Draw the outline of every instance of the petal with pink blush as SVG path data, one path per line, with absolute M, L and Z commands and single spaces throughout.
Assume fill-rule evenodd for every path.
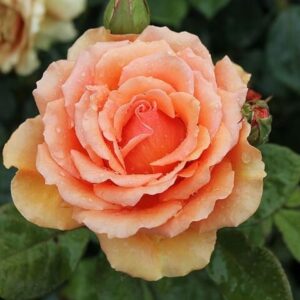
M 79 100 L 82 96 L 84 92 L 87 85 L 92 85 L 94 82 L 94 66 L 95 62 L 92 56 L 89 52 L 85 51 L 85 52 L 81 53 L 74 67 L 72 72 L 69 77 L 63 85 L 62 88 L 65 101 L 65 105 L 68 113 L 71 118 L 74 118 L 75 105 Z
M 239 142 L 236 146 L 230 153 L 228 157 L 232 164 L 235 175 L 235 180 L 232 194 L 226 199 L 217 202 L 213 212 L 211 214 L 207 219 L 200 222 L 199 224 L 201 232 L 213 230 L 225 227 L 233 227 L 237 226 L 249 218 L 257 209 L 260 203 L 263 190 L 263 179 L 266 175 L 264 171 L 264 165 L 260 151 L 249 144 L 247 138 L 251 129 L 249 124 L 244 120 Z
M 146 42 L 162 40 L 166 41 L 172 48 L 176 52 L 184 50 L 186 48 L 190 48 L 198 55 L 204 58 L 211 60 L 211 57 L 206 47 L 201 43 L 200 39 L 196 35 L 186 32 L 182 32 L 178 33 L 170 30 L 169 28 L 165 27 L 148 26 L 139 36 L 136 40 L 146 41 Z
M 216 80 L 214 70 L 214 66 L 211 60 L 212 59 L 207 59 L 203 58 L 200 56 L 195 54 L 192 49 L 189 48 L 185 48 L 185 49 L 177 53 L 177 55 L 185 61 L 190 67 L 193 71 L 197 71 L 201 72 L 202 76 L 209 82 L 211 82 L 216 88 Z
M 201 188 L 208 183 L 211 177 L 211 167 L 212 167 L 222 161 L 232 147 L 232 139 L 230 134 L 227 128 L 222 124 L 210 146 L 202 155 L 201 159 L 198 163 L 198 167 L 196 172 L 190 177 L 185 178 L 171 187 L 165 192 L 160 195 L 160 199 L 163 201 L 173 199 L 187 199 Z
M 6 168 L 15 167 L 21 170 L 25 170 L 32 171 L 36 170 L 36 158 L 37 148 L 38 144 L 43 143 L 44 139 L 43 134 L 44 127 L 40 115 L 32 119 L 28 119 L 23 123 L 19 127 L 12 135 L 8 141 L 5 145 L 3 151 L 3 163 Z
M 226 55 L 223 59 L 217 62 L 215 68 L 215 72 L 217 83 L 220 88 L 230 92 L 237 93 L 238 97 L 237 100 L 241 107 L 246 100 L 247 86 L 244 81 L 242 76 L 238 69 Z
M 118 90 L 111 93 L 110 98 L 115 99 L 119 105 L 127 103 L 131 101 L 134 96 L 145 93 L 147 91 L 155 89 L 163 91 L 168 94 L 175 92 L 174 88 L 169 84 L 157 78 L 141 76 L 138 76 L 133 78 L 129 79 L 121 85 Z
M 167 190 L 171 186 L 173 185 L 177 177 L 178 176 L 174 176 L 169 179 L 150 186 L 142 186 L 134 188 L 128 188 L 117 186 L 112 183 L 102 183 L 94 185 L 94 190 L 96 195 L 100 198 L 107 202 L 123 206 L 135 206 L 139 201 L 143 195 L 154 195 L 159 194 Z
M 99 61 L 96 66 L 95 73 L 95 77 L 96 83 L 105 84 L 112 90 L 117 88 L 120 77 L 122 73 L 122 69 L 132 61 L 138 58 L 161 52 L 173 53 L 173 52 L 169 45 L 164 41 L 158 41 L 146 43 L 144 42 L 138 41 L 129 45 L 119 48 L 114 49 L 106 53 Z
M 145 102 L 154 108 L 162 112 L 171 118 L 175 118 L 175 111 L 174 106 L 172 100 L 167 93 L 161 90 L 157 89 L 152 89 L 141 94 L 139 94 L 133 97 L 131 101 L 120 106 L 113 114 L 113 127 L 118 141 L 121 141 L 123 128 L 133 115 L 134 115 L 136 107 L 141 101 Z M 152 131 L 148 133 L 152 135 Z
M 80 54 L 81 53 L 89 48 L 89 47 L 94 45 L 99 42 L 114 42 L 114 43 L 118 41 L 133 41 L 136 39 L 137 35 L 133 34 L 123 35 L 112 35 L 109 30 L 108 30 L 103 27 L 99 27 L 101 28 L 96 28 L 90 29 L 84 32 L 84 34 L 79 37 L 68 51 L 68 59 L 71 60 L 76 60 Z
M 74 215 L 75 218 L 78 222 L 83 223 L 90 229 L 97 234 L 107 234 L 108 238 L 127 238 L 137 233 L 141 229 L 150 229 L 159 226 L 164 223 L 173 216 L 181 209 L 181 205 L 179 201 L 170 201 L 163 203 L 158 203 L 152 207 L 128 209 L 124 209 L 112 211 L 113 210 L 97 211 L 80 211 Z
M 184 207 L 171 219 L 166 223 L 155 230 L 156 233 L 169 237 L 173 237 L 188 229 L 191 223 L 206 219 L 213 210 L 216 202 L 226 198 L 232 192 L 234 185 L 234 174 L 230 162 L 224 161 L 213 169 L 210 182 L 189 199 Z
M 153 174 L 131 175 L 120 175 L 110 170 L 99 167 L 92 162 L 88 157 L 81 153 L 77 151 L 72 151 L 73 160 L 76 166 L 79 171 L 82 178 L 83 179 L 91 183 L 101 183 L 110 180 L 114 183 L 119 186 L 128 187 L 136 187 L 145 185 L 150 182 L 160 177 L 163 174 L 157 173 L 159 174 Z
M 44 227 L 62 230 L 69 230 L 81 226 L 72 218 L 73 208 L 64 202 L 61 198 L 55 186 L 50 186 L 46 185 L 42 176 L 37 172 L 18 171 L 12 182 L 11 191 L 14 204 L 22 215 L 30 222 L 42 227 Z
M 59 100 L 55 100 L 48 104 L 45 114 L 43 118 L 43 122 L 45 127 L 44 131 L 44 135 L 45 141 L 48 146 L 49 151 L 54 160 L 64 169 L 75 177 L 79 177 L 78 171 L 74 165 L 71 157 L 70 152 L 73 149 L 82 149 L 79 143 L 74 129 L 71 125 L 67 114 L 64 105 L 63 99 Z
M 40 114 L 43 115 L 49 102 L 59 99 L 63 97 L 62 86 L 69 77 L 74 66 L 74 63 L 66 60 L 60 60 L 49 65 L 48 69 L 44 72 L 43 76 L 37 83 L 37 88 L 33 92 L 34 97 L 39 110 Z
M 217 94 L 217 90 L 212 83 L 208 81 L 204 78 L 200 72 L 195 72 L 195 97 L 199 100 L 201 105 L 201 109 L 199 117 L 199 124 L 200 124 L 207 128 L 210 134 L 211 138 L 213 138 L 218 130 L 220 126 L 222 119 L 222 110 L 221 99 L 219 95 Z
M 85 112 L 82 121 L 82 125 L 84 132 L 84 136 L 87 143 L 95 153 L 103 159 L 108 160 L 110 167 L 117 172 L 122 174 L 125 173 L 124 168 L 114 155 L 105 140 L 100 130 L 98 119 L 98 115 L 96 111 L 90 108 Z
M 158 166 L 167 165 L 179 161 L 187 160 L 187 158 L 192 152 L 196 147 L 198 140 L 199 129 L 198 124 L 198 120 L 200 109 L 199 101 L 191 95 L 184 93 L 173 93 L 169 96 L 172 100 L 175 111 L 177 116 L 185 123 L 186 129 L 186 137 L 176 149 L 162 158 L 151 163 L 152 166 Z
M 203 152 L 205 150 L 209 147 L 211 139 L 208 131 L 206 128 L 200 125 L 199 127 L 199 131 L 197 144 L 195 149 L 193 151 L 187 158 L 188 162 L 189 161 L 195 160 L 199 158 Z
M 134 277 L 138 277 L 147 280 L 158 280 L 165 276 L 169 277 L 184 276 L 194 270 L 198 270 L 203 268 L 209 263 L 211 254 L 214 248 L 217 233 L 213 232 L 200 233 L 197 229 L 191 228 L 183 233 L 173 238 L 162 238 L 151 234 L 139 233 L 131 237 L 123 239 L 109 239 L 106 234 L 98 235 L 101 247 L 112 267 L 118 271 L 124 272 Z M 137 257 L 139 261 L 137 264 Z
M 168 83 L 172 86 L 179 92 L 185 92 L 193 95 L 194 91 L 194 78 L 193 73 L 189 66 L 181 59 L 176 56 L 165 53 L 159 53 L 135 59 L 124 68 L 118 85 L 121 85 L 128 80 L 135 77 L 140 76 L 153 77 L 159 79 Z
M 241 112 L 241 108 L 239 104 L 238 105 L 237 97 L 236 93 L 229 92 L 221 89 L 219 89 L 218 92 L 221 98 L 222 103 L 223 117 L 223 122 L 224 124 L 230 132 L 232 137 L 232 142 L 234 146 L 238 141 L 239 139 L 240 130 L 242 126 L 242 121 L 243 117 Z
M 44 144 L 38 146 L 37 163 L 37 167 L 38 171 L 42 174 L 45 179 L 46 184 L 51 185 L 56 185 L 58 189 L 59 193 L 63 200 L 71 205 L 85 209 L 99 210 L 108 209 L 116 209 L 117 207 L 111 204 L 107 203 L 98 197 L 94 194 L 92 186 L 69 175 L 61 168 L 55 163 L 51 157 L 46 145 Z

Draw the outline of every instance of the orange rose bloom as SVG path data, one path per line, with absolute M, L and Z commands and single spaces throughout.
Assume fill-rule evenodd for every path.
M 19 169 L 12 183 L 12 194 L 15 205 L 27 220 L 41 226 L 65 230 L 84 225 L 97 234 L 102 248 L 113 268 L 149 280 L 156 280 L 164 276 L 181 276 L 207 265 L 214 247 L 217 229 L 224 227 L 239 225 L 255 212 L 260 202 L 263 187 L 264 167 L 260 152 L 246 141 L 250 131 L 250 124 L 242 120 L 241 109 L 246 99 L 248 76 L 226 57 L 214 66 L 209 53 L 197 37 L 186 32 L 176 33 L 164 28 L 149 26 L 139 35 L 112 35 L 103 28 L 88 30 L 69 51 L 68 59 L 52 63 L 38 84 L 34 94 L 40 115 L 23 123 L 12 136 L 4 150 L 4 162 L 7 167 L 14 166 Z

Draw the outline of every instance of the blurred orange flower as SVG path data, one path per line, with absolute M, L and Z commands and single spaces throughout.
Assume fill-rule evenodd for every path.
M 11 71 L 13 68 L 19 75 L 27 75 L 36 69 L 39 64 L 36 51 L 36 48 L 42 48 L 47 49 L 52 41 L 68 41 L 74 39 L 76 35 L 76 31 L 72 22 L 72 19 L 79 15 L 85 8 L 86 0 L 78 0 L 74 1 L 68 0 L 0 0 L 0 71 L 4 73 Z

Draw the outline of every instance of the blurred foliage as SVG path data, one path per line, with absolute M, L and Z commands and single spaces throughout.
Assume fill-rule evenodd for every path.
M 269 141 L 286 147 L 269 145 L 262 148 L 269 172 L 265 190 L 263 203 L 259 211 L 252 220 L 241 226 L 240 231 L 246 235 L 252 246 L 252 250 L 248 254 L 259 266 L 261 273 L 266 269 L 272 269 L 275 277 L 266 278 L 262 273 L 260 279 L 266 284 L 274 279 L 280 289 L 286 280 L 279 275 L 283 273 L 276 259 L 262 246 L 267 246 L 278 257 L 284 268 L 292 287 L 294 299 L 300 300 L 300 278 L 299 249 L 300 239 L 299 232 L 300 204 L 299 181 L 299 156 L 285 147 L 291 148 L 295 152 L 300 152 L 300 140 L 299 135 L 300 117 L 300 0 L 149 0 L 153 24 L 168 26 L 177 31 L 185 30 L 197 34 L 212 53 L 213 59 L 217 60 L 226 55 L 252 73 L 251 87 L 260 92 L 266 97 L 273 96 L 270 106 L 273 117 L 273 130 Z M 227 239 L 221 238 L 209 272 L 213 283 L 205 271 L 197 272 L 185 278 L 167 279 L 151 284 L 144 283 L 112 271 L 99 252 L 98 245 L 93 237 L 82 261 L 70 281 L 48 296 L 42 299 L 50 300 L 67 299 L 206 299 L 214 300 L 229 299 L 253 299 L 250 294 L 242 290 L 227 289 L 226 277 L 220 276 L 218 268 L 222 264 L 226 272 L 232 272 L 233 276 L 242 276 L 257 286 L 262 282 L 256 282 L 246 274 L 237 275 L 241 270 L 251 272 L 251 264 L 233 246 L 239 242 L 244 250 L 249 247 L 242 237 L 236 236 L 236 241 L 229 242 L 235 235 Z M 36 81 L 42 76 L 43 72 L 52 61 L 64 58 L 71 44 L 54 44 L 50 51 L 38 53 L 42 64 L 36 72 L 26 77 L 19 77 L 13 73 L 6 75 L 0 75 L 0 142 L 1 148 L 11 133 L 22 121 L 37 114 L 32 94 Z M 88 8 L 76 21 L 79 36 L 87 29 L 101 25 L 106 0 L 88 0 Z M 81 254 L 81 245 L 74 239 L 75 249 L 66 249 L 63 240 L 61 248 L 52 232 L 45 231 L 37 235 L 32 242 L 38 241 L 40 234 L 46 236 L 46 242 L 38 247 L 50 247 L 59 252 L 68 261 L 63 251 L 75 251 L 78 259 Z M 10 201 L 9 190 L 10 180 L 14 171 L 0 167 L 0 204 Z M 52 278 L 51 287 L 58 286 L 75 267 L 77 262 L 73 262 L 58 278 Z M 16 230 L 11 237 L 6 237 L 6 242 L 23 231 L 13 225 L 9 230 Z M 239 259 L 232 264 L 232 269 L 226 269 L 226 265 L 232 258 L 232 252 Z M 273 262 L 279 269 L 262 264 L 263 256 L 269 264 Z M 282 299 L 288 299 L 288 286 L 283 286 L 287 293 Z M 222 297 L 216 289 L 216 284 L 223 293 Z M 73 239 L 66 235 L 60 239 Z M 44 292 L 50 290 L 48 286 L 44 286 Z M 52 260 L 53 267 L 59 262 Z M 16 217 L 15 223 L 22 222 Z M 37 276 L 44 273 L 30 274 Z M 19 225 L 26 229 L 26 225 Z

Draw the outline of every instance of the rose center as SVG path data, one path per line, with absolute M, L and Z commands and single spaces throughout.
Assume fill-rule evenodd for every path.
M 171 170 L 174 166 L 174 164 L 160 167 L 151 166 L 150 163 L 161 158 L 175 150 L 184 139 L 186 135 L 186 129 L 184 123 L 178 118 L 171 118 L 145 102 L 136 107 L 135 112 L 123 129 L 121 146 L 126 144 L 133 139 L 140 136 L 146 137 L 129 152 L 125 158 L 125 163 L 128 174 L 143 174 L 161 172 L 165 173 Z

